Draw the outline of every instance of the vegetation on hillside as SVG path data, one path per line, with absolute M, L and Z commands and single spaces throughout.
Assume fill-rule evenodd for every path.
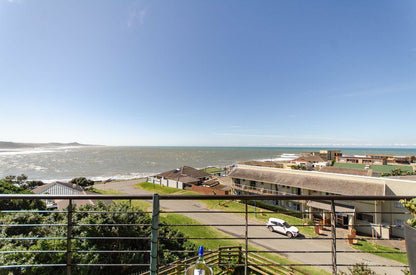
M 149 264 L 149 253 L 137 252 L 133 251 L 150 250 L 150 240 L 151 220 L 149 215 L 125 203 L 106 205 L 100 202 L 97 206 L 88 205 L 82 206 L 74 213 L 73 220 L 75 225 L 72 232 L 73 237 L 72 248 L 73 252 L 72 263 L 87 264 L 95 264 L 99 266 L 80 266 L 74 267 L 73 274 L 110 274 L 114 273 L 125 274 L 147 270 L 149 267 L 128 266 L 128 264 Z M 66 253 L 62 252 L 66 250 L 66 227 L 67 219 L 66 214 L 57 212 L 47 213 L 8 213 L 0 216 L 0 224 L 55 224 L 55 226 L 7 227 L 1 227 L 0 236 L 4 241 L 0 250 L 5 251 L 27 251 L 27 253 L 0 253 L 0 260 L 3 265 L 36 264 L 42 263 L 55 264 L 66 264 Z M 183 234 L 174 228 L 166 226 L 162 223 L 159 235 L 165 237 L 160 239 L 159 246 L 161 253 L 160 264 L 166 264 L 174 261 L 178 258 L 189 257 L 187 253 L 174 251 L 183 251 L 196 250 L 195 246 L 184 238 Z M 20 274 L 58 274 L 64 272 L 64 268 L 38 267 L 19 269 Z M 126 265 L 110 267 L 99 265 L 104 263 L 109 264 L 124 264 Z M 35 237 L 37 238 L 31 241 L 25 240 L 16 240 L 16 238 L 29 238 Z M 36 237 L 53 237 L 60 237 L 63 239 L 42 239 Z M 45 251 L 56 251 L 39 253 L 31 252 L 40 250 Z M 99 224 L 105 224 L 108 226 L 93 226 Z M 116 251 L 114 252 L 96 252 L 100 251 Z M 137 224 L 131 227 L 127 224 Z M 130 237 L 125 240 L 121 237 Z
M 24 174 L 18 175 L 20 176 L 10 175 L 5 177 L 1 180 L 8 183 L 26 190 L 32 190 L 39 186 L 43 185 L 44 184 L 42 181 L 38 181 L 34 180 L 29 181 L 27 176 Z
M 0 210 L 8 210 L 37 209 L 41 210 L 47 208 L 44 202 L 40 200 L 16 199 L 13 200 L 0 200 Z M 24 186 L 24 184 L 20 184 L 16 183 L 17 177 L 13 176 L 9 176 L 0 180 L 0 194 L 30 194 L 34 193 L 25 188 L 19 186 Z M 24 178 L 19 178 L 18 182 L 25 182 L 28 177 Z
M 94 185 L 94 181 L 90 180 L 91 179 L 87 179 L 84 177 L 77 177 L 79 178 L 75 178 L 69 181 L 69 183 L 78 185 L 84 188 L 90 187 L 90 186 Z

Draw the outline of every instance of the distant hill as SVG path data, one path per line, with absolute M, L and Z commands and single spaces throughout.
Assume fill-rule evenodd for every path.
M 85 144 L 81 144 L 77 142 L 67 143 L 57 143 L 53 142 L 49 143 L 20 143 L 10 142 L 0 141 L 0 149 L 11 149 L 30 148 L 49 147 L 58 147 L 77 146 L 92 146 Z

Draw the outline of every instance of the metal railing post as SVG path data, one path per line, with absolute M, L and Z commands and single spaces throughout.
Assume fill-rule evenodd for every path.
M 67 252 L 66 250 L 67 258 L 66 264 L 67 266 L 67 275 L 71 275 L 72 255 L 72 240 L 71 242 L 72 236 L 72 211 L 73 211 L 72 207 L 73 207 L 71 198 L 70 200 L 69 198 L 68 210 L 67 217 Z
M 150 264 L 150 274 L 153 275 L 157 275 L 158 265 L 158 244 L 159 222 L 159 194 L 154 194 L 153 197 L 152 221 L 151 232 L 151 250 L 150 255 L 151 253 Z
M 245 202 L 245 259 L 244 274 L 247 275 L 248 273 L 248 204 L 246 199 Z
M 331 226 L 332 246 L 332 274 L 335 275 L 337 274 L 337 264 L 336 245 L 336 222 L 335 209 L 335 205 L 334 200 L 331 200 Z

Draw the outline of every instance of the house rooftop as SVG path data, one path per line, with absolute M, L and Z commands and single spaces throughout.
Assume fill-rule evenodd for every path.
M 211 174 L 205 172 L 188 166 L 183 166 L 183 167 L 175 169 L 170 170 L 156 175 L 156 177 L 161 178 L 169 179 L 179 181 L 184 183 L 188 183 L 195 182 L 202 180 L 202 179 L 211 177 Z
M 239 165 L 230 172 L 229 176 L 233 178 L 239 178 L 249 180 L 272 183 L 288 186 L 324 192 L 345 195 L 360 195 L 364 194 L 371 195 L 386 195 L 386 185 L 384 181 L 371 177 L 367 177 L 341 174 L 317 172 L 313 171 L 305 171 L 273 168 L 246 166 Z
M 364 169 L 352 168 L 348 168 L 329 166 L 325 166 L 327 167 L 322 167 L 320 170 L 320 172 L 332 173 L 345 174 L 353 175 L 366 176 L 372 176 L 372 169 Z
M 229 174 L 230 177 L 263 182 L 273 183 L 307 189 L 343 195 L 351 195 L 355 196 L 364 195 L 416 195 L 416 181 L 402 178 L 373 177 L 356 175 L 332 173 L 313 171 L 309 171 L 263 167 L 241 165 L 237 165 Z

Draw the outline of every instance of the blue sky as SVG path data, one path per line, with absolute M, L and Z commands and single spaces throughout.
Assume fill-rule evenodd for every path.
M 297 145 L 372 146 L 416 146 L 416 1 L 233 1 L 181 1 L 64 1 L 0 0 L 0 140 L 24 142 L 73 142 L 113 145 L 289 146 Z

